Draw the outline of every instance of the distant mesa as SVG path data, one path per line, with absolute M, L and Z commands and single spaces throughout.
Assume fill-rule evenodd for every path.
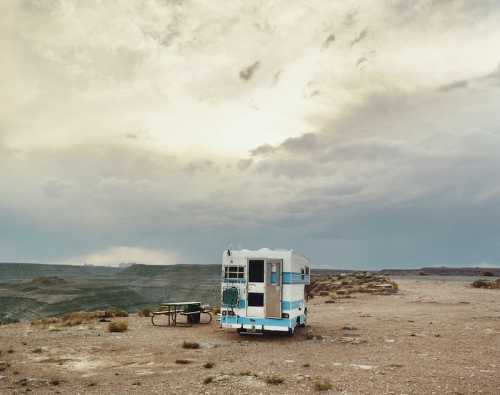
M 31 284 L 37 285 L 48 286 L 64 284 L 68 283 L 67 282 L 66 280 L 57 276 L 51 276 L 47 277 L 43 276 L 41 277 L 36 277 L 31 280 Z
M 132 266 L 138 264 L 135 262 L 123 262 L 119 264 L 118 267 L 123 269 L 128 268 Z

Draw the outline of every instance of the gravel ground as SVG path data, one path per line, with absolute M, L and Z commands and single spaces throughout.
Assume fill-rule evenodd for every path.
M 415 278 L 405 277 L 396 279 L 400 286 L 400 293 L 392 296 L 357 295 L 354 299 L 343 299 L 334 304 L 324 304 L 325 299 L 317 297 L 310 302 L 310 322 L 313 338 L 308 340 L 305 330 L 299 330 L 294 337 L 278 336 L 240 336 L 235 333 L 222 331 L 216 324 L 185 328 L 153 328 L 148 318 L 131 317 L 123 319 L 130 325 L 126 333 L 108 333 L 106 323 L 96 323 L 58 330 L 37 328 L 24 323 L 0 326 L 0 393 L 63 394 L 89 393 L 94 394 L 155 394 L 290 393 L 316 393 L 323 387 L 324 393 L 347 394 L 500 394 L 500 290 L 468 289 L 465 280 L 448 278 Z M 182 348 L 183 340 L 198 342 L 201 349 L 187 350 Z M 203 367 L 208 362 L 214 363 L 212 368 Z M 181 359 L 188 364 L 175 363 Z

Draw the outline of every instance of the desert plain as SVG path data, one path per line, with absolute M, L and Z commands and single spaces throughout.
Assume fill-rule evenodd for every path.
M 128 323 L 128 331 L 120 333 L 108 333 L 108 323 L 92 322 L 70 327 L 36 326 L 23 322 L 0 326 L 0 394 L 7 394 L 240 394 L 286 394 L 309 393 L 352 394 L 500 394 L 500 290 L 470 288 L 471 277 L 431 276 L 396 277 L 400 292 L 390 296 L 363 294 L 326 304 L 326 297 L 316 297 L 309 301 L 308 328 L 298 330 L 294 336 L 243 335 L 220 329 L 215 319 L 210 325 L 170 328 L 152 326 L 149 318 L 132 315 L 126 318 L 113 318 Z M 198 343 L 199 349 L 183 349 L 183 342 Z

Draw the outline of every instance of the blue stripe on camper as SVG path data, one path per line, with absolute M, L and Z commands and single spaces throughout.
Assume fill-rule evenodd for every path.
M 283 284 L 309 284 L 310 282 L 310 276 L 305 274 L 303 279 L 301 273 L 289 272 L 283 272 Z
M 223 281 L 225 283 L 246 283 L 246 279 L 242 278 L 244 279 L 236 279 L 228 278 L 224 278 Z
M 282 311 L 286 311 L 296 309 L 303 306 L 304 304 L 304 300 L 302 299 L 303 300 L 291 301 L 282 301 Z
M 296 320 L 284 319 L 262 318 L 254 318 L 235 316 L 222 316 L 222 323 L 225 324 L 253 325 L 259 326 L 263 325 L 268 326 L 283 326 L 290 327 L 296 325 Z

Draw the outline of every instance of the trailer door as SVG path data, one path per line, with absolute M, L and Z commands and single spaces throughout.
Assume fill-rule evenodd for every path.
M 262 259 L 250 259 L 248 262 L 247 309 L 247 316 L 252 317 L 265 318 L 265 311 L 264 307 L 265 303 L 265 278 L 264 274 L 265 266 L 265 261 Z
M 282 260 L 266 260 L 266 274 L 265 297 L 266 295 L 265 312 L 267 318 L 281 318 L 281 286 Z

